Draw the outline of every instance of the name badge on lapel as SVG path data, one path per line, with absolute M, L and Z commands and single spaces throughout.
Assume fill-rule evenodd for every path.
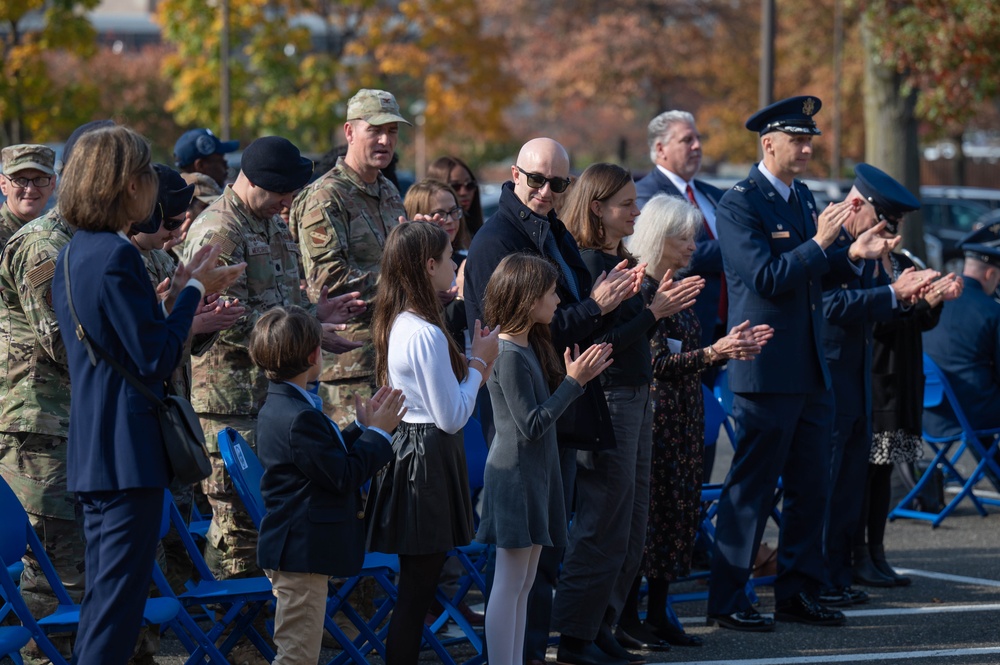
M 777 231 L 771 233 L 772 239 L 782 239 L 790 237 L 790 232 L 786 231 Z

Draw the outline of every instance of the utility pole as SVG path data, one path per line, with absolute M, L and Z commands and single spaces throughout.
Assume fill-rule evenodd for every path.
M 221 0 L 221 23 L 220 48 L 220 136 L 222 141 L 230 140 L 231 129 L 230 120 L 230 82 L 229 59 L 230 54 L 229 37 L 229 19 L 230 11 L 229 0 Z

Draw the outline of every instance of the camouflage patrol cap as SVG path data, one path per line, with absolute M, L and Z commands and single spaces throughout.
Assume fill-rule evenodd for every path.
M 390 93 L 382 90 L 368 89 L 361 89 L 348 101 L 347 120 L 361 119 L 372 125 L 382 125 L 394 122 L 400 122 L 412 126 L 412 124 L 400 115 L 400 108 L 394 96 Z
M 182 178 L 189 184 L 194 184 L 194 190 L 193 198 L 208 204 L 212 204 L 224 193 L 215 180 L 209 176 L 198 172 L 181 173 Z
M 3 148 L 0 152 L 2 156 L 2 172 L 11 175 L 22 170 L 35 169 L 50 175 L 55 175 L 55 151 L 43 145 L 33 144 L 19 144 Z

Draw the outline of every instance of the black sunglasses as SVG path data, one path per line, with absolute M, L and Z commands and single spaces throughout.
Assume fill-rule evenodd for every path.
M 527 172 L 519 166 L 515 165 L 518 171 L 525 176 L 528 186 L 534 189 L 540 189 L 547 183 L 549 183 L 551 190 L 556 193 L 562 193 L 567 189 L 571 182 L 570 178 L 564 178 L 554 177 L 548 178 L 541 174 Z

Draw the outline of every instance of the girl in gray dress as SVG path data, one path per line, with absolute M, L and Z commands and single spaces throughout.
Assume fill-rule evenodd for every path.
M 476 539 L 497 545 L 496 571 L 486 615 L 486 633 L 492 665 L 521 665 L 527 600 L 534 579 L 541 547 L 566 545 L 566 520 L 556 438 L 555 422 L 583 391 L 583 386 L 610 365 L 611 345 L 593 345 L 581 354 L 578 348 L 565 352 L 565 374 L 550 338 L 549 326 L 559 301 L 556 290 L 557 268 L 542 257 L 516 253 L 502 260 L 487 285 L 484 301 L 485 315 L 489 325 L 500 328 L 500 353 L 488 382 L 497 430 L 486 463 L 482 521 Z

